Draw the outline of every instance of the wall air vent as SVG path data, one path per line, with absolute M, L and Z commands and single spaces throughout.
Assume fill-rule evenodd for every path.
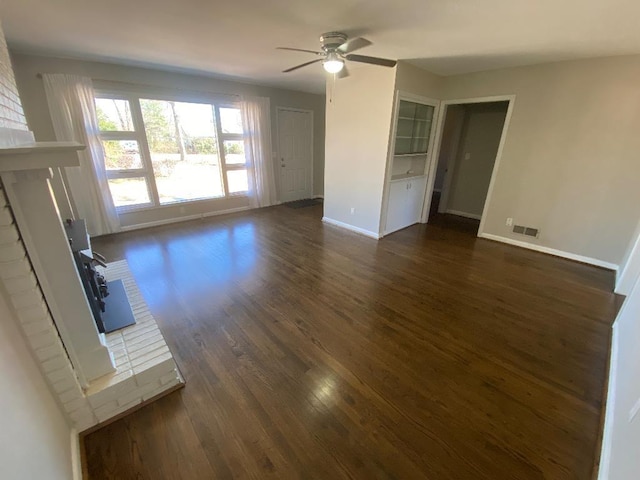
M 540 237 L 539 236 L 539 229 L 524 226 L 518 225 L 514 225 L 512 229 L 513 233 L 519 234 L 536 238 Z

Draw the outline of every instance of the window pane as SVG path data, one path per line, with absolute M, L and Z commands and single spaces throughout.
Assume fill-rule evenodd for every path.
M 229 193 L 237 193 L 244 192 L 248 191 L 248 179 L 246 170 L 228 170 L 227 175 L 228 187 Z
M 145 204 L 149 204 L 150 202 L 146 179 L 143 177 L 139 177 L 135 178 L 108 179 L 109 186 L 114 203 L 116 207 Z
M 134 131 L 129 101 L 118 99 L 96 98 L 95 102 L 99 127 L 103 131 Z
M 246 163 L 244 152 L 244 141 L 224 141 L 224 146 L 225 160 L 226 164 L 237 165 Z
M 102 141 L 105 155 L 105 166 L 107 170 L 115 170 L 138 169 L 143 168 L 142 162 L 137 141 L 131 141 L 127 140 L 123 141 Z
M 214 123 L 212 106 L 204 104 L 141 99 L 140 102 L 156 183 L 161 204 L 224 196 Z
M 219 108 L 220 116 L 221 128 L 223 133 L 239 134 L 243 134 L 243 129 L 240 109 L 236 108 Z

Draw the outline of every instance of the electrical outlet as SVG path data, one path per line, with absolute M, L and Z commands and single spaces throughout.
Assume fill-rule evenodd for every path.
M 355 207 L 351 207 L 350 211 L 351 215 L 355 214 Z
M 513 218 L 509 217 L 506 220 L 506 226 L 512 226 L 513 224 Z

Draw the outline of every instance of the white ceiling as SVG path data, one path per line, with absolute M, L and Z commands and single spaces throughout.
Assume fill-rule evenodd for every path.
M 250 82 L 321 93 L 324 89 L 324 76 L 320 65 L 314 65 L 289 74 L 279 73 L 284 69 L 314 58 L 301 53 L 274 50 L 278 46 L 318 49 L 318 34 L 333 30 L 343 31 L 351 36 L 363 36 L 375 44 L 357 53 L 406 60 L 433 72 L 444 75 L 578 58 L 640 53 L 640 0 L 396 0 L 325 0 L 321 1 L 247 0 L 4 0 L 0 14 L 9 45 L 14 51 L 38 53 L 164 68 L 240 78 Z

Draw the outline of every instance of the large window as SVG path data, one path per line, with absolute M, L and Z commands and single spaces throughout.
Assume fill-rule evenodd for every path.
M 198 103 L 151 99 L 130 95 L 100 94 L 96 100 L 99 127 L 105 153 L 105 161 L 110 190 L 115 204 L 120 209 L 143 208 L 182 202 L 246 194 L 248 187 L 247 167 L 244 153 L 243 130 L 240 111 L 235 105 Z

